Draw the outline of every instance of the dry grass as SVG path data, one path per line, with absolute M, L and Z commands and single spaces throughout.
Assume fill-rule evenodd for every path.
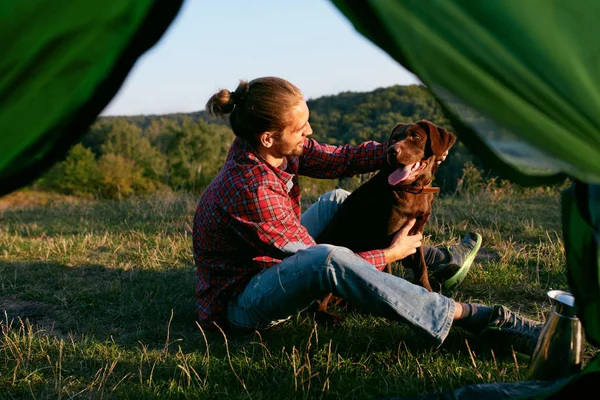
M 316 327 L 308 316 L 300 315 L 268 332 L 246 334 L 219 330 L 203 331 L 194 322 L 194 275 L 190 231 L 197 198 L 188 194 L 161 193 L 151 198 L 116 202 L 75 200 L 40 202 L 0 209 L 0 307 L 2 314 L 0 348 L 0 398 L 238 398 L 242 399 L 303 398 L 369 398 L 415 394 L 456 388 L 464 384 L 521 380 L 527 377 L 527 358 L 499 352 L 457 330 L 436 350 L 406 326 L 352 311 L 343 326 L 327 329 Z M 567 289 L 560 225 L 559 188 L 520 189 L 508 186 L 491 186 L 472 193 L 463 190 L 462 195 L 439 198 L 434 205 L 434 216 L 427 225 L 427 241 L 432 245 L 455 244 L 467 230 L 476 230 L 484 236 L 484 248 L 467 278 L 456 292 L 447 294 L 458 300 L 507 304 L 529 316 L 543 318 L 549 307 L 544 294 L 549 289 Z

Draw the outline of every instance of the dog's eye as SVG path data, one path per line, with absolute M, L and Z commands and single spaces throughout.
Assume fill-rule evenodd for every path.
M 419 140 L 421 138 L 419 134 L 417 133 L 412 132 L 408 134 L 411 139 Z

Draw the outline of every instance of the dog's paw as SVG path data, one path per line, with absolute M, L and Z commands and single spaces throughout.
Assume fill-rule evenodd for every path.
M 443 289 L 443 282 L 438 281 L 435 277 L 431 276 L 429 277 L 429 281 L 431 289 L 430 291 L 436 292 L 442 294 L 444 290 Z
M 319 325 L 323 325 L 327 327 L 334 326 L 342 324 L 345 320 L 345 318 L 339 315 L 323 311 L 316 311 L 314 314 L 314 321 Z

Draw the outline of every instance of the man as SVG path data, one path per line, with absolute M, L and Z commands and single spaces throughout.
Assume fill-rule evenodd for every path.
M 324 196 L 301 220 L 298 175 L 320 178 L 335 178 L 376 171 L 382 165 L 387 145 L 371 141 L 355 146 L 334 146 L 319 144 L 310 137 L 309 110 L 299 89 L 282 78 L 266 77 L 246 82 L 242 80 L 234 92 L 219 90 L 207 103 L 207 112 L 224 118 L 229 114 L 229 121 L 236 136 L 222 169 L 201 196 L 194 221 L 193 243 L 196 266 L 197 317 L 202 325 L 218 324 L 247 329 L 266 329 L 305 309 L 326 293 L 332 293 L 375 314 L 406 323 L 423 332 L 438 345 L 445 339 L 451 326 L 456 325 L 495 341 L 511 345 L 518 351 L 531 355 L 542 325 L 517 315 L 505 307 L 458 303 L 438 293 L 432 293 L 401 278 L 381 272 L 385 265 L 415 253 L 422 240 L 422 234 L 408 235 L 414 219 L 397 233 L 389 247 L 355 254 L 347 248 L 315 243 L 313 237 L 343 199 L 335 199 L 340 191 Z M 479 248 L 481 236 L 469 233 L 460 246 L 447 250 L 429 249 L 427 258 L 438 268 L 431 268 L 455 284 L 463 278 Z

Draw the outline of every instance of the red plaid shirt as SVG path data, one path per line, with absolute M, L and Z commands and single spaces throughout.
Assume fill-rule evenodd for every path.
M 241 292 L 253 276 L 264 269 L 274 265 L 299 250 L 317 244 L 300 222 L 301 208 L 298 175 L 330 179 L 377 171 L 383 162 L 386 145 L 371 141 L 357 146 L 335 146 L 319 144 L 312 138 L 306 138 L 302 156 L 289 156 L 280 169 L 272 166 L 256 153 L 246 141 L 236 138 L 230 149 L 224 165 L 219 173 L 202 194 L 195 215 L 193 231 L 193 251 L 197 269 L 196 286 L 197 313 L 199 322 L 204 325 L 222 321 L 226 318 L 226 306 L 228 301 Z M 385 258 L 381 249 L 358 254 L 381 271 L 385 265 Z

